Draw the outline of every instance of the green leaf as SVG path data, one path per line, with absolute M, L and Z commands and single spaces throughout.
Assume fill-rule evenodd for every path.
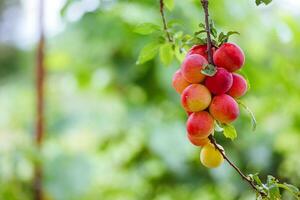
M 251 119 L 252 126 L 252 130 L 255 131 L 256 129 L 257 123 L 255 117 L 253 113 L 247 105 L 246 107 L 246 104 L 240 100 L 237 100 L 238 104 L 242 106 L 246 111 L 249 115 Z
M 217 70 L 215 66 L 210 64 L 206 65 L 201 71 L 202 74 L 209 76 L 214 76 L 216 74 Z
M 217 132 L 223 132 L 224 130 L 221 124 L 217 123 L 219 122 L 215 120 L 214 123 L 215 127 L 214 125 L 214 130 Z
M 143 23 L 138 25 L 134 28 L 134 32 L 144 35 L 147 35 L 152 33 L 156 31 L 160 31 L 161 30 L 160 26 L 157 25 L 152 23 Z
M 230 31 L 226 33 L 226 34 L 222 32 L 219 34 L 218 39 L 218 44 L 220 45 L 226 42 L 228 42 L 230 36 L 236 34 L 238 34 L 239 36 L 240 33 L 236 31 Z
M 202 33 L 206 33 L 206 30 L 201 30 L 196 32 L 195 31 L 194 35 L 198 35 Z
M 231 138 L 229 139 L 233 140 L 237 137 L 237 133 L 235 127 L 233 125 L 229 124 L 225 124 L 224 126 L 223 124 L 223 129 L 224 129 L 223 133 L 226 138 Z
M 267 5 L 271 2 L 273 1 L 271 0 L 255 0 L 257 6 L 263 3 L 266 5 Z
M 248 175 L 251 179 L 255 181 L 257 185 L 258 184 L 259 186 L 263 186 L 263 184 L 259 177 L 257 173 L 255 174 L 250 174 Z
M 181 31 L 179 31 L 175 33 L 174 34 L 173 38 L 176 39 L 181 39 L 183 36 L 183 32 Z
M 173 56 L 174 54 L 173 53 L 172 44 L 170 43 L 166 43 L 160 46 L 160 50 L 159 52 L 160 58 L 163 64 L 167 66 L 172 62 Z
M 217 39 L 217 36 L 218 34 L 216 29 L 215 28 L 211 28 L 211 33 L 215 39 L 216 37 Z
M 137 61 L 136 64 L 142 64 L 154 58 L 157 53 L 159 48 L 161 44 L 155 41 L 155 42 L 150 43 L 145 46 L 144 47 L 141 51 Z
M 281 184 L 282 183 L 277 183 L 277 186 L 288 191 L 289 192 L 293 194 L 296 199 L 300 199 L 300 194 L 299 190 L 296 186 L 289 184 L 285 183 Z
M 271 184 L 273 185 L 269 186 L 269 192 L 270 200 L 281 200 L 281 197 L 279 187 L 278 188 L 277 184 Z
M 237 31 L 231 31 L 227 32 L 226 36 L 227 34 L 227 38 L 228 37 L 235 34 L 239 35 L 241 34 Z
M 204 29 L 205 31 L 206 27 L 204 23 L 200 23 L 198 26 L 203 29 Z
M 209 25 L 210 27 L 210 31 L 213 37 L 216 38 L 217 38 L 218 35 L 217 30 L 214 26 L 214 24 L 212 20 L 211 20 Z
M 223 39 L 227 36 L 222 32 L 221 32 L 218 37 L 218 42 L 221 43 L 223 43 L 221 42 L 225 40 Z
M 169 11 L 172 11 L 174 8 L 174 0 L 164 0 L 164 4 Z
M 185 34 L 182 38 L 182 42 L 186 42 L 192 38 L 192 36 L 188 34 Z
M 177 46 L 175 46 L 175 48 L 174 53 L 176 58 L 180 63 L 183 62 L 184 59 L 186 54 L 187 53 L 185 49 L 181 48 L 181 49 Z
M 270 200 L 280 200 L 281 198 L 280 191 L 278 185 L 277 186 L 278 180 L 274 179 L 276 178 L 270 175 L 268 175 L 267 180 L 267 185 L 268 189 L 269 197 Z

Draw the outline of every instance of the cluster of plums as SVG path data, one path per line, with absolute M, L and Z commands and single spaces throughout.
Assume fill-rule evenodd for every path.
M 208 139 L 209 135 L 214 133 L 215 119 L 221 124 L 228 124 L 236 120 L 239 115 L 239 107 L 236 99 L 244 95 L 248 89 L 247 82 L 243 76 L 235 72 L 243 66 L 245 58 L 243 52 L 240 47 L 232 43 L 224 43 L 218 48 L 212 48 L 213 57 L 213 61 L 217 71 L 213 76 L 206 76 L 201 72 L 208 64 L 207 60 L 208 56 L 207 51 L 207 45 L 194 45 L 189 51 L 179 70 L 174 73 L 172 84 L 175 89 L 181 96 L 181 102 L 183 107 L 189 116 L 186 124 L 187 128 L 187 136 L 191 143 L 202 148 L 200 155 L 200 159 L 203 165 L 209 168 L 217 167 L 223 163 L 223 156 Z

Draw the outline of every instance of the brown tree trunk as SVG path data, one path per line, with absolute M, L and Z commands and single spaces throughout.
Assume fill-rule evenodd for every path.
M 43 0 L 39 0 L 39 24 L 38 22 L 39 38 L 36 56 L 36 123 L 35 140 L 38 150 L 42 149 L 41 148 L 44 135 L 44 81 L 45 77 L 44 54 L 45 41 L 44 32 L 44 24 L 43 20 L 44 16 L 44 4 Z M 38 161 L 35 163 L 34 184 L 34 200 L 43 200 L 43 176 L 42 163 Z

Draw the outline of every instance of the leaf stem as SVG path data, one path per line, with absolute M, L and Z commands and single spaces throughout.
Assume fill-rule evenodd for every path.
M 173 40 L 168 30 L 168 28 L 165 16 L 164 9 L 164 1 L 162 0 L 160 0 L 160 12 L 163 24 L 164 31 L 165 31 L 167 38 L 170 43 L 173 43 Z

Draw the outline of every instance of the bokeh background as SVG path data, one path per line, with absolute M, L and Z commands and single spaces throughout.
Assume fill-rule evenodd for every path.
M 33 140 L 35 117 L 35 53 L 37 40 L 38 4 L 37 0 L 0 0 L 0 200 L 23 200 L 32 199 L 33 161 L 40 158 L 44 161 L 44 186 L 47 200 L 129 200 L 136 199 L 171 200 L 191 199 L 214 200 L 254 199 L 255 195 L 249 187 L 227 163 L 214 170 L 205 169 L 199 162 L 199 149 L 191 145 L 186 138 L 185 125 L 186 115 L 180 105 L 180 98 L 170 86 L 172 75 L 180 65 L 176 60 L 167 68 L 157 58 L 142 65 L 134 64 L 143 45 L 152 40 L 151 36 L 141 36 L 132 31 L 136 25 L 145 22 L 161 23 L 159 12 L 158 1 L 146 0 L 47 0 L 45 22 L 47 39 L 46 60 L 47 70 L 46 93 L 46 136 L 41 155 L 37 153 Z M 246 64 L 243 70 L 247 75 L 252 87 L 243 99 L 256 115 L 258 123 L 256 132 L 251 131 L 250 120 L 244 110 L 235 124 L 239 135 L 238 139 L 232 142 L 221 135 L 216 136 L 219 142 L 225 147 L 227 155 L 246 173 L 259 173 L 264 180 L 267 174 L 271 174 L 282 180 L 300 187 L 300 65 L 300 0 L 273 1 L 269 6 L 256 7 L 254 0 L 215 0 L 210 3 L 211 15 L 218 28 L 225 31 L 234 30 L 239 31 L 242 35 L 232 37 L 232 41 L 237 42 L 246 53 Z M 191 34 L 203 19 L 203 14 L 198 1 L 190 0 L 185 1 L 175 0 L 175 11 L 166 13 L 168 20 L 177 19 L 183 24 L 182 29 Z M 291 199 L 287 194 L 283 199 Z

